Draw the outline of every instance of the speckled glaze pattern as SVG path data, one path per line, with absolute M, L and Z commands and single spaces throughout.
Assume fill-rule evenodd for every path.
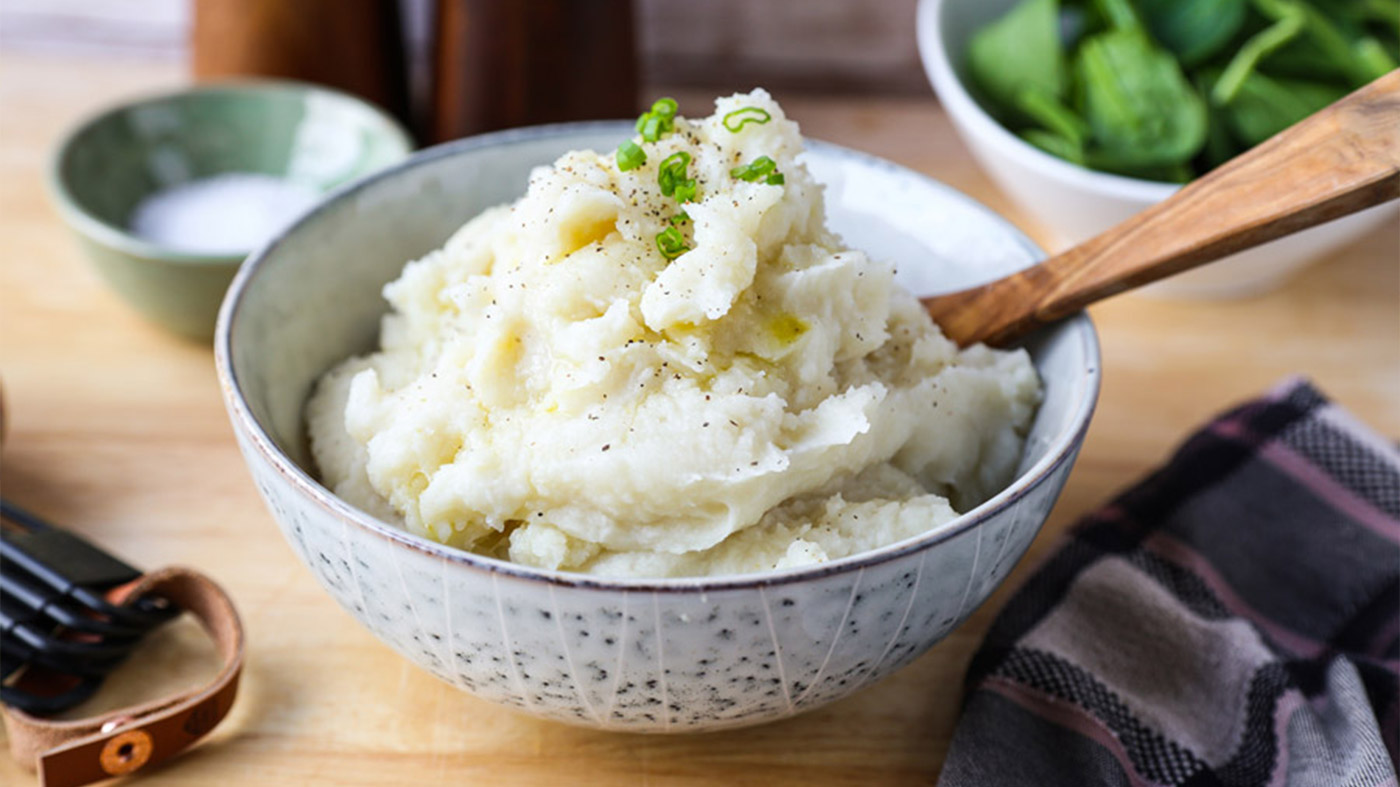
M 370 346 L 383 305 L 377 292 L 405 261 L 434 247 L 463 220 L 486 206 L 516 196 L 530 167 L 573 147 L 612 147 L 629 132 L 624 124 L 584 124 L 506 132 L 433 149 L 330 200 L 244 268 L 225 302 L 216 345 L 220 374 L 236 434 L 257 487 L 291 546 L 336 601 L 397 652 L 452 685 L 538 716 L 603 728 L 652 733 L 708 730 L 781 718 L 835 700 L 906 665 L 964 620 L 1008 574 L 1039 529 L 1069 473 L 1097 394 L 1097 344 L 1088 319 L 1077 317 L 1029 342 L 1047 393 L 1028 444 L 1020 478 L 1010 489 L 938 531 L 881 550 L 809 569 L 710 579 L 616 581 L 527 569 L 435 545 L 349 507 L 315 482 L 302 440 L 301 408 L 312 381 L 333 362 Z M 897 258 L 905 284 L 918 288 L 928 265 L 939 266 L 950 287 L 1026 265 L 1040 252 L 983 207 L 920 175 L 854 152 L 817 144 L 808 155 L 813 172 L 827 185 L 832 224 L 854 245 Z M 297 309 L 314 285 L 329 290 L 339 309 Z M 451 199 L 410 211 L 402 198 L 427 193 Z M 336 263 L 343 267 L 340 279 L 326 277 Z
M 1034 537 L 1070 467 L 1067 462 L 1000 515 L 930 548 L 884 562 L 795 581 L 726 588 L 639 589 L 560 585 L 487 570 L 465 570 L 462 563 L 371 534 L 326 512 L 308 508 L 274 471 L 255 462 L 256 484 L 295 551 L 336 601 L 399 653 L 445 681 L 490 700 L 561 721 L 640 731 L 702 730 L 779 718 L 835 700 L 904 666 L 952 630 L 1002 581 Z

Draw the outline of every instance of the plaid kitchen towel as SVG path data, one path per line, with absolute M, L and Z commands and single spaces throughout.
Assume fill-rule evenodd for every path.
M 1127 785 L 1279 785 L 1321 787 L 1396 785 L 1400 670 L 1400 452 L 1302 382 L 1292 382 L 1227 414 L 1188 440 L 1168 465 L 1083 522 L 1000 613 L 968 672 L 968 695 L 940 783 L 941 787 Z

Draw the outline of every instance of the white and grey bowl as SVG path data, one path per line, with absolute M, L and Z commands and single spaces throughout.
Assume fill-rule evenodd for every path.
M 406 263 L 439 246 L 463 222 L 485 208 L 520 196 L 531 168 L 577 148 L 611 149 L 631 131 L 623 122 L 537 127 L 467 139 L 429 150 L 341 191 L 247 261 L 223 304 L 215 341 L 218 371 L 234 430 L 255 483 L 294 550 L 335 600 L 396 651 L 443 680 L 488 699 L 548 718 L 603 728 L 652 732 L 707 730 L 777 719 L 832 701 L 901 668 L 951 631 L 1003 581 L 1041 526 L 1069 474 L 1097 398 L 1099 357 L 1095 332 L 1086 316 L 1076 316 L 1027 342 L 1046 389 L 1016 482 L 998 495 L 944 527 L 882 549 L 811 568 L 715 578 L 659 580 L 610 580 L 532 569 L 459 551 L 410 534 L 347 504 L 317 482 L 304 439 L 303 406 L 314 381 L 335 362 L 373 348 L 385 304 L 379 291 Z M 831 145 L 811 143 L 806 161 L 827 189 L 829 220 L 851 245 L 897 261 L 901 281 L 917 292 L 956 288 L 1025 267 L 1042 253 L 1010 224 L 955 190 L 888 162 Z

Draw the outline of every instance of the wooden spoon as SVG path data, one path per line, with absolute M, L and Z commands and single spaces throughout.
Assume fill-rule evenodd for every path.
M 924 306 L 949 337 L 963 346 L 981 341 L 999 346 L 1074 313 L 1099 300 L 1292 233 L 1400 197 L 1400 73 L 1397 69 L 1190 183 L 1170 197 L 1096 237 L 1018 273 L 972 289 L 923 299 Z

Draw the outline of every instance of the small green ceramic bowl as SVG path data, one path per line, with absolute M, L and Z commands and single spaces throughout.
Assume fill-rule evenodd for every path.
M 134 235 L 128 228 L 134 210 L 148 195 L 189 181 L 233 172 L 275 175 L 322 194 L 403 158 L 414 148 L 410 136 L 394 119 L 365 101 L 340 92 L 301 83 L 257 81 L 209 84 L 127 102 L 87 119 L 64 137 L 52 157 L 48 182 L 60 215 L 73 230 L 105 281 L 144 316 L 175 333 L 198 340 L 209 340 L 224 291 L 251 248 L 238 253 L 210 253 L 169 248 Z

